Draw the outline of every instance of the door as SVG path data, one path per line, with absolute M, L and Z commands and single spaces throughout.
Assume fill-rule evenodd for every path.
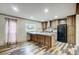
M 6 19 L 6 43 L 9 44 L 15 44 L 16 42 L 16 21 L 12 19 Z

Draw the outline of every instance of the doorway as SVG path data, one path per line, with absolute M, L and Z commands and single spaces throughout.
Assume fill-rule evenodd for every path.
M 7 19 L 5 19 L 6 21 L 6 43 L 9 44 L 15 44 L 16 42 L 16 19 L 5 18 Z

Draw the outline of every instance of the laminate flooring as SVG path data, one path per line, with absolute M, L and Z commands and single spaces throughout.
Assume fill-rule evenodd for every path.
M 69 53 L 68 49 L 72 46 L 69 45 L 71 44 L 59 42 L 57 41 L 55 45 L 56 46 L 49 49 L 45 46 L 41 45 L 39 45 L 39 44 L 32 41 L 28 42 L 26 42 L 14 45 L 8 46 L 10 47 L 5 47 L 0 49 L 0 55 L 73 55 Z M 74 52 L 73 50 L 71 51 Z M 75 54 L 76 53 L 74 53 L 74 54 Z

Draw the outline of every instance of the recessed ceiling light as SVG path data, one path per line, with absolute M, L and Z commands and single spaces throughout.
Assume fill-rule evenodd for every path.
M 43 11 L 46 13 L 48 13 L 48 9 L 47 8 Z
M 14 6 L 12 7 L 14 11 L 19 11 L 17 7 Z
M 30 18 L 33 19 L 35 17 L 31 16 Z
M 55 16 L 56 19 L 58 16 Z

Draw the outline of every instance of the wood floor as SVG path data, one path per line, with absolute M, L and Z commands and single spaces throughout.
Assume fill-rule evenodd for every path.
M 56 47 L 51 48 L 49 49 L 45 46 L 43 46 L 34 42 L 30 41 L 32 42 L 28 42 L 22 43 L 8 47 L 1 49 L 0 50 L 0 55 L 61 55 L 66 54 L 70 55 L 70 53 L 68 53 L 67 49 L 69 48 L 69 44 L 67 43 L 58 42 L 56 43 Z

